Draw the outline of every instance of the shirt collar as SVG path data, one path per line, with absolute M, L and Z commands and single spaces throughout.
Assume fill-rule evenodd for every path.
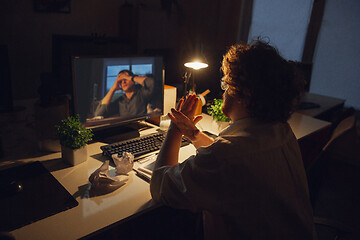
M 261 123 L 257 120 L 255 118 L 247 117 L 249 118 L 245 118 L 237 120 L 230 124 L 229 126 L 219 133 L 219 136 L 232 135 L 239 132 L 239 131 L 244 130 L 247 128 L 260 125 Z

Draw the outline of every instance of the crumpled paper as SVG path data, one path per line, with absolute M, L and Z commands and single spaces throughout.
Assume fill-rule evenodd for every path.
M 119 158 L 118 154 L 114 154 L 113 153 L 112 158 L 116 166 L 116 173 L 119 175 L 124 175 L 131 171 L 133 168 L 134 162 L 134 158 L 133 154 L 127 152 L 123 152 L 122 156 L 120 157 Z
M 89 178 L 89 182 L 91 183 L 90 194 L 91 196 L 95 196 L 107 194 L 112 192 L 116 190 L 125 184 L 128 180 L 129 176 L 127 175 L 123 175 L 112 177 L 110 177 L 109 172 L 109 160 L 106 160 L 100 167 L 91 174 Z

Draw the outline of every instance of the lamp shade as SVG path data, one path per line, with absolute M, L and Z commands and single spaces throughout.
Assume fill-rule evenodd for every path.
M 186 60 L 184 66 L 191 69 L 190 71 L 186 71 L 184 78 L 184 100 L 188 94 L 196 91 L 195 90 L 194 76 L 191 77 L 192 73 L 196 72 L 191 70 L 197 70 L 208 67 L 208 63 L 206 57 L 199 51 L 192 56 L 194 57 L 188 58 Z
M 196 60 L 194 61 L 185 63 L 184 66 L 197 70 L 208 67 L 208 64 L 203 62 L 197 61 Z
M 205 57 L 201 55 L 202 56 L 195 57 L 185 62 L 184 66 L 190 68 L 197 70 L 208 67 L 208 65 L 207 61 Z

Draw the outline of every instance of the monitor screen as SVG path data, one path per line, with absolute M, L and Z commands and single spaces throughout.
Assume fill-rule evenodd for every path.
M 123 125 L 127 123 L 152 117 L 161 116 L 163 112 L 164 72 L 162 57 L 154 56 L 128 56 L 110 57 L 88 56 L 75 56 L 72 60 L 73 82 L 74 86 L 73 106 L 74 110 L 79 116 L 81 121 L 86 128 L 97 129 L 102 129 L 114 126 Z

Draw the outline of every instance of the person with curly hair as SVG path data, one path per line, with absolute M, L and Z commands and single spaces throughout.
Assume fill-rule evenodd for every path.
M 229 96 L 240 98 L 245 105 L 249 115 L 263 122 L 286 122 L 295 108 L 303 89 L 303 83 L 295 75 L 296 72 L 294 68 L 296 63 L 287 61 L 280 56 L 276 49 L 261 41 L 256 41 L 248 45 L 237 44 L 230 47 L 223 60 L 222 70 L 225 75 L 222 80 L 229 88 L 227 92 Z
M 150 185 L 151 193 L 154 201 L 176 208 L 203 212 L 204 239 L 316 239 L 312 209 L 309 198 L 306 176 L 298 143 L 287 121 L 299 100 L 302 90 L 302 86 L 294 68 L 295 64 L 282 58 L 276 49 L 263 41 L 257 40 L 247 44 L 236 44 L 230 47 L 223 57 L 222 68 L 224 75 L 221 81 L 221 86 L 224 91 L 222 111 L 233 121 L 228 128 L 224 129 L 215 140 L 197 129 L 196 123 L 201 120 L 201 116 L 194 116 L 196 106 L 199 100 L 192 94 L 185 101 L 180 99 L 177 109 L 173 109 L 169 115 L 172 121 L 161 149 L 156 160 Z M 182 163 L 178 163 L 178 158 L 181 138 L 183 135 L 190 139 L 198 151 Z

